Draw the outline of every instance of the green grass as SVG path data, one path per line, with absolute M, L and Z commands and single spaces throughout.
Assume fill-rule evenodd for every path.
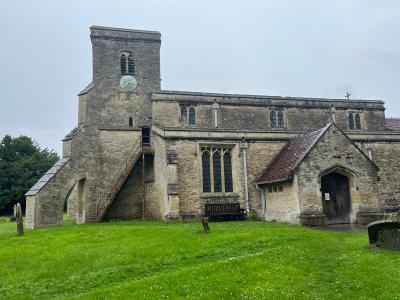
M 368 249 L 367 233 L 348 233 L 316 230 L 276 223 L 244 222 L 211 223 L 211 234 L 202 234 L 200 223 L 191 223 L 144 221 L 112 222 L 100 224 L 78 225 L 68 222 L 62 226 L 36 230 L 28 230 L 23 237 L 15 237 L 15 223 L 7 223 L 8 218 L 0 218 L 0 299 L 47 299 L 51 298 L 116 299 L 280 299 L 400 299 L 400 252 Z

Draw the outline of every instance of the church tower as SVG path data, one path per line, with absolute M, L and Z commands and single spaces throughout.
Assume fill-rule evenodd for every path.
M 93 82 L 78 95 L 83 96 L 90 90 L 95 89 L 95 93 L 91 93 L 90 97 L 80 97 L 79 110 L 79 123 L 97 127 L 142 127 L 151 125 L 151 93 L 160 90 L 160 56 L 161 34 L 155 31 L 147 31 L 91 26 L 91 35 L 93 62 Z

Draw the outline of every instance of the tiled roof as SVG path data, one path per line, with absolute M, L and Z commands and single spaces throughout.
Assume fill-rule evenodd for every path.
M 400 118 L 396 117 L 398 118 L 386 118 L 385 121 L 385 127 L 390 130 L 399 131 L 400 131 Z
M 259 183 L 266 183 L 282 181 L 289 179 L 293 176 L 294 171 L 303 159 L 308 152 L 312 149 L 315 144 L 330 126 L 332 123 L 324 127 L 312 132 L 302 135 L 296 137 L 292 139 L 285 145 L 272 162 L 268 166 L 260 177 L 256 182 Z
M 26 196 L 33 196 L 37 194 L 47 183 L 67 162 L 71 159 L 68 157 L 66 158 L 62 158 L 53 165 L 38 181 L 35 185 L 31 187 L 29 191 L 24 195 Z
M 92 82 L 86 86 L 78 95 L 79 96 L 83 95 L 87 93 L 95 86 L 95 82 Z

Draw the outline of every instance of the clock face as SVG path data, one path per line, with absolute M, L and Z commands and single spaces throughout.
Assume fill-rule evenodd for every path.
M 120 88 L 122 92 L 132 92 L 136 90 L 137 86 L 137 82 L 133 75 L 125 75 L 121 77 L 120 82 Z

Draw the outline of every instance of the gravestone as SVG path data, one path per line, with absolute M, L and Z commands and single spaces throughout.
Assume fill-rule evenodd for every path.
M 381 220 L 371 223 L 367 225 L 368 230 L 369 240 L 371 246 L 372 245 L 380 248 L 400 250 L 400 222 L 398 221 Z
M 23 226 L 22 211 L 20 203 L 18 203 L 16 207 L 16 214 L 17 228 L 17 232 L 18 236 L 24 235 L 23 234 Z
M 17 208 L 16 203 L 13 207 L 13 215 L 11 216 L 9 221 L 11 222 L 15 222 L 16 220 L 16 214 Z
M 202 222 L 204 233 L 209 233 L 210 231 L 208 220 L 208 217 L 203 217 L 202 220 Z

